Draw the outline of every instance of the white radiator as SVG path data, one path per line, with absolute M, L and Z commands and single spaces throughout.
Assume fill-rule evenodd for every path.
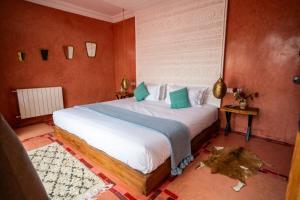
M 52 114 L 53 112 L 64 108 L 63 104 L 62 87 L 49 87 L 45 88 L 40 88 L 22 89 L 18 89 L 16 90 L 18 99 L 20 114 L 21 119 L 25 119 L 27 118 L 45 115 Z

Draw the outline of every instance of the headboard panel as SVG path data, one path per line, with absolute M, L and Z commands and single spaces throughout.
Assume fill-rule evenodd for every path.
M 227 7 L 227 0 L 166 0 L 157 5 L 137 12 L 136 15 L 136 43 L 137 65 L 137 82 L 165 83 L 172 84 L 192 86 L 198 85 L 203 86 L 209 86 L 210 90 L 207 103 L 220 107 L 220 100 L 213 97 L 211 90 L 213 85 L 222 74 L 223 70 L 224 50 L 226 21 Z

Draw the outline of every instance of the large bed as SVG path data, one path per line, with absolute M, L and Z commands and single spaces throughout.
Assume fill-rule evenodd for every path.
M 168 139 L 158 131 L 116 118 L 87 109 L 81 106 L 74 107 L 54 112 L 53 117 L 56 128 L 56 136 L 83 153 L 93 161 L 110 171 L 123 182 L 137 189 L 146 195 L 153 189 L 159 185 L 170 173 L 170 156 L 171 148 Z M 159 101 L 144 101 L 138 102 L 133 98 L 104 102 L 106 104 L 151 116 L 174 120 L 182 123 L 189 129 L 189 136 L 192 143 L 192 151 L 198 149 L 200 145 L 210 137 L 212 133 L 217 131 L 218 125 L 218 110 L 216 106 L 206 104 L 183 109 L 170 109 L 167 103 Z

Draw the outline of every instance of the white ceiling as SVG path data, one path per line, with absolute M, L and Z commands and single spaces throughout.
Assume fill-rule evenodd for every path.
M 165 0 L 24 0 L 34 3 L 58 9 L 77 14 L 98 19 L 110 22 L 117 22 L 122 20 L 123 18 L 122 10 L 125 9 L 125 19 L 133 16 L 136 11 L 158 3 Z

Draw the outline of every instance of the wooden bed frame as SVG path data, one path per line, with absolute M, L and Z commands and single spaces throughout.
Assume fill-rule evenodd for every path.
M 135 189 L 147 196 L 152 190 L 158 187 L 169 177 L 170 173 L 171 165 L 170 158 L 155 170 L 148 174 L 144 174 L 132 168 L 120 161 L 93 147 L 88 144 L 83 140 L 76 136 L 58 127 L 55 127 L 55 136 L 60 140 L 67 144 L 84 155 L 92 161 L 103 168 L 111 172 L 115 176 L 121 180 L 122 182 Z M 213 136 L 211 135 L 217 134 L 219 129 L 219 120 L 218 120 L 195 137 L 192 141 L 192 152 L 194 153 L 207 141 Z

